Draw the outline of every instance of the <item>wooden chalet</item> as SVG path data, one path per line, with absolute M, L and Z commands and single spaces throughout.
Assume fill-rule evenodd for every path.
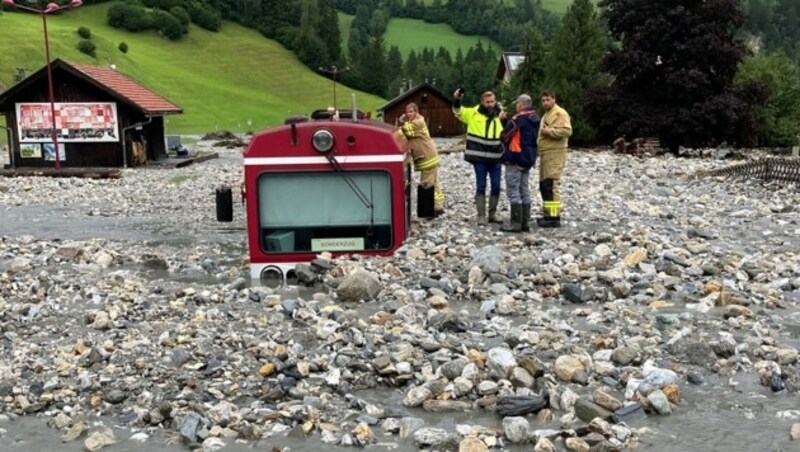
M 164 115 L 183 113 L 181 108 L 113 69 L 72 63 L 57 59 L 52 62 L 56 123 L 59 147 L 59 159 L 62 167 L 115 167 L 140 165 L 167 156 L 164 132 Z M 43 67 L 19 83 L 0 93 L 0 115 L 4 115 L 12 136 L 10 144 L 11 167 L 53 167 L 55 162 L 55 150 L 52 143 L 51 114 L 48 85 L 47 68 Z
M 459 135 L 464 133 L 464 128 L 462 124 L 454 115 L 452 111 L 452 100 L 430 83 L 425 82 L 408 89 L 378 109 L 382 113 L 384 122 L 391 125 L 397 125 L 399 117 L 404 114 L 406 105 L 413 102 L 417 104 L 420 113 L 426 120 L 431 135 L 439 137 Z
M 520 65 L 525 61 L 525 57 L 524 53 L 518 52 L 503 52 L 499 61 L 496 75 L 496 79 L 499 83 L 504 84 L 510 82 L 514 74 L 519 68 Z

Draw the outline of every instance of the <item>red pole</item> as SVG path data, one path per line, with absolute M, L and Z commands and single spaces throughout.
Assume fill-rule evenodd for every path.
M 60 171 L 60 153 L 58 144 L 58 140 L 56 128 L 55 101 L 53 80 L 49 48 L 49 43 L 46 18 L 47 13 L 44 9 L 41 12 L 43 23 L 46 56 L 49 91 L 49 98 L 51 110 L 51 125 L 52 137 L 55 155 L 55 169 Z

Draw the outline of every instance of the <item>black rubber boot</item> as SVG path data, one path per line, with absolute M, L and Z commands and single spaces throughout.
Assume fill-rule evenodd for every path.
M 520 224 L 521 222 L 521 232 L 529 232 L 530 230 L 531 203 L 527 203 L 522 205 Z
M 488 221 L 491 223 L 503 223 L 503 220 L 497 216 L 497 209 L 499 202 L 499 196 L 490 196 L 489 200 L 488 217 Z
M 537 223 L 538 227 L 543 228 L 557 228 L 561 227 L 560 217 L 544 217 L 537 219 Z
M 476 195 L 475 200 L 477 215 L 477 225 L 487 225 L 486 208 L 486 199 L 485 195 Z
M 522 218 L 523 204 L 510 204 L 510 217 L 509 224 L 501 226 L 500 230 L 504 232 L 522 232 Z

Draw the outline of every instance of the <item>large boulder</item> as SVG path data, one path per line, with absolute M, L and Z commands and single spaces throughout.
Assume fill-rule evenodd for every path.
M 340 300 L 353 302 L 366 301 L 372 300 L 381 292 L 382 286 L 378 278 L 373 274 L 362 269 L 358 269 L 353 272 L 343 280 L 337 289 L 337 295 Z

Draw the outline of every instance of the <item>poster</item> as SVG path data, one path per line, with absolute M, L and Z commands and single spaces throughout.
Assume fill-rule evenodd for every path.
M 55 103 L 56 130 L 59 142 L 71 143 L 119 142 L 119 128 L 116 103 L 99 102 L 97 103 Z M 49 103 L 16 103 L 17 126 L 20 143 L 45 142 L 52 142 L 51 116 L 51 107 Z
M 31 158 L 42 158 L 42 149 L 41 144 L 35 143 L 37 144 L 21 144 L 20 149 L 20 155 L 22 159 Z
M 42 144 L 44 156 L 44 161 L 56 161 L 55 148 L 52 142 Z M 64 144 L 59 143 L 58 147 L 59 151 L 59 161 L 66 161 L 66 152 Z

